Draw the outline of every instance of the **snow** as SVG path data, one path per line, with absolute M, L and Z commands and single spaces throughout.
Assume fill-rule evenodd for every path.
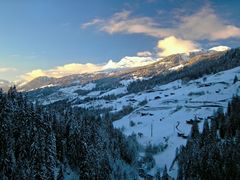
M 151 57 L 147 57 L 131 56 L 133 57 L 129 56 L 127 56 L 123 58 L 120 61 L 116 62 L 112 61 L 114 60 L 109 60 L 107 64 L 103 66 L 103 69 L 111 69 L 126 68 L 130 68 L 143 66 L 156 62 L 156 60 Z
M 103 95 L 98 96 L 101 97 L 102 97 L 110 95 L 116 95 L 123 94 L 127 93 L 127 87 L 122 87 L 114 89 L 102 94 Z
M 189 54 L 190 53 L 185 54 L 184 52 L 182 55 L 181 53 L 181 57 L 184 61 L 188 61 L 190 59 Z
M 85 85 L 80 89 L 85 90 L 91 90 L 95 88 L 96 86 L 96 84 L 94 83 L 89 83 Z
M 77 90 L 82 88 L 82 86 L 80 85 L 76 85 L 78 86 L 72 86 L 64 88 L 61 88 L 59 91 L 66 94 L 72 94 Z
M 28 81 L 24 81 L 19 84 L 18 83 L 18 87 L 22 87 L 28 83 Z M 17 83 L 16 82 L 16 84 L 17 84 Z
M 87 94 L 87 96 L 92 97 L 100 95 L 101 91 L 91 91 L 91 92 Z
M 173 71 L 180 69 L 184 67 L 184 65 L 180 64 L 180 65 L 173 67 L 168 70 Z
M 196 53 L 204 51 L 203 49 L 195 49 L 191 51 L 189 52 L 191 53 Z
M 47 97 L 49 102 L 53 102 L 62 99 L 67 99 L 72 102 L 76 102 L 73 106 L 76 106 L 86 108 L 98 108 L 96 109 L 110 108 L 112 113 L 114 113 L 122 110 L 124 106 L 131 105 L 134 109 L 134 111 L 118 120 L 113 123 L 114 127 L 122 129 L 124 134 L 129 135 L 133 133 L 137 134 L 137 141 L 144 146 L 150 145 L 149 143 L 157 145 L 161 143 L 165 143 L 167 138 L 168 147 L 164 151 L 154 155 L 156 161 L 156 165 L 149 173 L 153 175 L 158 168 L 163 169 L 166 163 L 169 169 L 175 156 L 175 152 L 176 148 L 186 143 L 186 139 L 178 136 L 178 132 L 184 133 L 185 135 L 189 134 L 191 127 L 190 125 L 186 123 L 186 120 L 193 119 L 196 117 L 202 119 L 199 125 L 201 131 L 204 119 L 211 115 L 220 107 L 226 110 L 228 102 L 231 100 L 232 96 L 236 94 L 240 95 L 240 81 L 233 84 L 234 77 L 236 76 L 240 77 L 240 67 L 238 67 L 233 69 L 206 76 L 186 83 L 179 80 L 163 85 L 157 85 L 152 89 L 148 91 L 143 91 L 136 94 L 127 94 L 127 87 L 131 82 L 135 81 L 135 78 L 125 79 L 120 81 L 121 87 L 111 89 L 104 91 L 92 91 L 83 97 L 74 92 L 79 89 L 85 89 L 92 90 L 96 86 L 94 83 L 90 83 L 83 86 L 73 86 L 60 89 L 58 92 Z M 172 169 L 169 170 L 169 174 L 174 177 L 176 177 L 177 171 L 177 167 L 175 164 Z M 109 100 L 104 99 L 103 97 L 109 95 L 121 95 L 121 97 L 115 99 Z M 84 101 L 80 103 L 72 100 L 81 99 L 94 96 L 95 98 L 90 101 Z M 140 106 L 139 103 L 147 99 L 147 104 Z M 130 126 L 130 121 L 134 122 L 135 126 Z M 138 133 L 143 133 L 142 137 L 138 136 Z M 153 136 L 151 136 L 151 126 L 153 127 L 152 132 Z M 178 129 L 175 127 L 179 124 Z
M 66 87 L 60 89 L 56 92 L 52 94 L 51 94 L 43 99 L 42 98 L 42 103 L 43 105 L 47 105 L 58 101 L 63 100 L 73 101 L 78 98 L 79 99 L 83 99 L 86 97 L 79 97 L 77 92 L 75 91 L 80 90 L 84 90 L 89 91 L 95 88 L 96 86 L 96 84 L 94 83 L 87 83 L 89 84 L 81 85 L 77 85 Z M 90 97 L 94 96 L 94 92 L 97 95 L 101 93 L 102 92 L 95 92 L 94 91 L 89 93 L 89 97 Z M 39 101 L 41 101 L 40 99 Z
M 127 86 L 136 80 L 132 79 L 127 79 L 125 80 L 121 80 L 120 83 L 121 84 L 125 86 Z
M 124 79 L 119 82 L 121 84 L 124 86 L 127 86 L 133 82 L 137 80 L 147 80 L 151 78 L 152 77 L 143 77 L 133 76 L 133 78 L 128 79 Z
M 208 50 L 211 51 L 226 51 L 232 48 L 228 47 L 229 46 L 215 46 L 217 47 L 213 47 Z
M 187 136 L 190 132 L 191 126 L 186 124 L 186 120 L 193 119 L 197 117 L 204 119 L 212 115 L 214 111 L 216 111 L 218 107 L 222 107 L 226 110 L 228 102 L 234 94 L 240 94 L 240 83 L 233 84 L 234 75 L 240 75 L 240 67 L 234 69 L 219 73 L 215 75 L 206 76 L 206 77 L 191 81 L 189 83 L 183 84 L 180 80 L 161 86 L 156 86 L 152 92 L 135 95 L 131 98 L 135 98 L 138 102 L 145 98 L 149 101 L 144 107 L 138 107 L 135 111 L 119 120 L 114 122 L 114 126 L 117 128 L 124 129 L 123 133 L 127 135 L 142 133 L 144 137 L 137 136 L 138 142 L 146 147 L 149 143 L 157 145 L 164 142 L 167 137 L 168 141 L 168 146 L 166 150 L 154 156 L 156 162 L 156 166 L 150 173 L 154 173 L 158 168 L 162 169 L 165 164 L 170 167 L 175 156 L 175 152 L 176 148 L 186 143 L 186 140 L 179 137 L 177 133 L 180 132 L 176 129 L 176 125 L 180 122 L 178 129 Z M 177 171 L 176 165 L 168 172 L 174 177 L 176 177 Z M 136 125 L 131 127 L 129 121 L 133 121 Z M 199 125 L 200 129 L 202 129 L 203 119 Z M 153 135 L 151 138 L 151 124 L 153 128 Z M 160 97 L 160 99 L 155 99 L 156 95 Z M 204 94 L 198 93 L 199 92 L 204 92 Z M 192 91 L 194 95 L 190 95 Z M 208 84 L 212 84 L 209 87 Z M 143 115 L 143 113 L 148 115 Z
M 87 83 L 89 84 L 81 85 L 71 86 L 69 87 L 61 88 L 59 91 L 66 94 L 77 94 L 73 92 L 76 92 L 74 91 L 81 90 L 91 90 L 95 88 L 96 86 L 96 84 L 94 83 Z
M 58 85 L 50 84 L 49 85 L 45 85 L 40 87 L 27 90 L 28 92 L 33 91 L 38 89 L 42 89 L 51 87 L 55 87 Z M 21 91 L 25 91 L 23 88 Z M 20 87 L 20 86 L 19 85 L 19 87 Z
M 42 86 L 38 89 L 42 89 L 48 87 L 53 87 L 57 85 L 51 84 L 48 85 Z

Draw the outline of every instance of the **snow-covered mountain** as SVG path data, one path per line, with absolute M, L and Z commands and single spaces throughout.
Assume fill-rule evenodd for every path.
M 193 56 L 188 58 L 183 54 L 178 54 L 169 56 L 149 65 L 130 69 L 119 70 L 107 72 L 102 72 L 91 74 L 83 74 L 66 76 L 61 78 L 57 78 L 41 77 L 37 78 L 26 84 L 17 88 L 23 91 L 34 91 L 29 94 L 35 94 L 36 92 L 38 99 L 41 95 L 43 100 L 48 99 L 54 99 L 54 101 L 62 100 L 67 98 L 69 96 L 61 92 L 59 93 L 55 91 L 57 89 L 65 88 L 74 89 L 78 92 L 73 96 L 85 95 L 88 91 L 83 92 L 81 88 L 90 83 L 95 84 L 94 90 L 96 90 L 103 94 L 108 91 L 116 87 L 121 86 L 123 81 L 131 83 L 140 80 L 152 79 L 151 81 L 147 81 L 140 84 L 141 88 L 135 87 L 131 85 L 128 87 L 128 91 L 133 92 L 139 92 L 143 90 L 151 88 L 156 82 L 167 83 L 179 79 L 188 79 L 192 76 L 194 78 L 206 73 L 219 72 L 217 71 L 228 69 L 232 67 L 235 67 L 240 63 L 235 59 L 239 57 L 239 49 L 234 50 L 219 52 L 207 52 L 199 54 Z M 38 94 L 38 90 L 39 88 L 41 92 L 47 90 L 48 92 L 48 88 L 54 89 L 54 91 L 49 94 L 50 98 L 44 93 Z M 78 87 L 81 92 L 77 91 Z M 190 72 L 197 72 L 193 73 Z
M 226 51 L 232 49 L 230 47 L 226 46 L 215 46 L 217 47 L 213 47 L 208 50 L 210 51 Z
M 75 86 L 59 89 L 56 93 L 49 96 L 41 103 L 46 104 L 53 103 L 59 100 L 67 98 L 69 102 L 73 102 L 73 106 L 91 109 L 109 109 L 114 114 L 120 112 L 127 107 L 132 107 L 133 111 L 128 114 L 124 115 L 118 120 L 114 122 L 114 127 L 121 129 L 124 134 L 129 135 L 136 134 L 138 142 L 145 147 L 151 144 L 157 146 L 167 147 L 162 151 L 153 156 L 156 162 L 156 166 L 148 173 L 152 175 L 156 173 L 157 169 L 162 168 L 166 165 L 170 168 L 169 174 L 176 178 L 177 168 L 176 164 L 172 165 L 175 155 L 176 148 L 186 143 L 186 137 L 190 133 L 191 126 L 188 121 L 198 118 L 200 127 L 202 127 L 204 120 L 211 117 L 218 108 L 226 109 L 228 103 L 231 99 L 233 95 L 240 95 L 240 81 L 234 82 L 234 76 L 240 77 L 240 67 L 229 70 L 220 72 L 216 74 L 205 76 L 201 78 L 187 82 L 179 80 L 163 85 L 156 85 L 152 90 L 142 91 L 137 94 L 128 94 L 126 85 L 104 92 L 102 91 L 93 90 L 95 85 L 91 83 L 84 86 Z M 89 90 L 87 95 L 79 95 L 76 90 Z M 90 98 L 93 100 L 84 101 Z M 125 84 L 124 80 L 121 84 Z
M 28 83 L 22 83 L 18 85 L 18 89 L 19 87 L 20 89 L 24 87 L 23 91 L 24 90 L 27 89 L 32 90 L 40 88 L 46 87 L 51 85 L 51 82 L 55 80 L 55 78 L 44 76 L 40 76 L 42 77 L 39 77 L 33 80 Z
M 30 81 L 22 81 L 14 83 L 20 91 L 27 91 L 50 86 L 60 86 L 67 85 L 76 84 L 77 82 L 81 84 L 93 81 L 98 79 L 110 77 L 125 77 L 127 78 L 135 76 L 142 77 L 151 77 L 164 72 L 180 69 L 190 62 L 194 59 L 198 59 L 200 61 L 205 58 L 211 59 L 213 55 L 219 54 L 226 53 L 230 48 L 226 46 L 218 46 L 208 49 L 210 50 L 198 49 L 189 53 L 177 54 L 172 55 L 162 58 L 154 58 L 148 54 L 148 56 L 127 56 L 118 61 L 109 60 L 106 64 L 99 67 L 100 71 L 89 73 L 76 74 L 76 71 L 71 75 L 64 76 L 59 78 L 55 78 L 50 76 L 38 77 Z M 4 80 L 0 86 L 4 89 L 8 88 L 12 84 Z
M 103 66 L 104 71 L 106 69 L 114 69 L 129 68 L 145 66 L 152 63 L 156 62 L 156 60 L 149 56 L 150 57 L 140 57 L 138 56 L 132 57 L 127 56 L 123 58 L 118 62 L 114 62 L 113 60 L 109 60 L 107 64 Z
M 177 165 L 173 163 L 176 148 L 186 143 L 186 139 L 190 131 L 191 123 L 194 119 L 198 120 L 200 127 L 202 126 L 204 119 L 210 119 L 214 111 L 220 108 L 226 109 L 228 103 L 233 95 L 240 95 L 240 48 L 224 51 L 203 51 L 190 54 L 177 54 L 166 57 L 156 62 L 140 67 L 134 67 L 129 69 L 121 68 L 114 71 L 109 71 L 87 74 L 78 74 L 67 76 L 60 78 L 40 77 L 18 87 L 25 93 L 32 102 L 37 102 L 45 106 L 57 105 L 59 103 L 66 103 L 73 107 L 85 108 L 89 110 L 93 110 L 99 113 L 99 115 L 110 112 L 114 127 L 119 128 L 124 134 L 129 135 L 135 134 L 138 142 L 145 148 L 150 145 L 157 146 L 160 150 L 153 156 L 156 162 L 155 166 L 146 173 L 154 175 L 159 168 L 161 171 L 166 164 L 169 169 L 169 173 L 172 177 L 176 177 L 177 171 Z M 5 80 L 1 84 L 8 84 Z
M 192 120 L 197 119 L 201 129 L 204 119 L 210 119 L 214 112 L 219 108 L 226 110 L 227 106 L 233 95 L 240 95 L 240 54 L 240 49 L 235 49 L 230 51 L 210 52 L 198 54 L 188 59 L 181 55 L 173 55 L 152 64 L 143 67 L 111 73 L 105 73 L 92 75 L 77 75 L 65 77 L 65 85 L 51 87 L 47 87 L 26 93 L 33 102 L 36 100 L 43 105 L 52 105 L 59 102 L 66 102 L 73 107 L 77 107 L 98 110 L 99 113 L 110 112 L 111 116 L 114 121 L 113 125 L 127 135 L 136 134 L 137 140 L 144 148 L 151 144 L 160 148 L 162 150 L 158 152 L 153 156 L 157 164 L 147 174 L 154 175 L 158 169 L 162 169 L 166 164 L 169 169 L 169 173 L 172 177 L 176 177 L 177 171 L 177 165 L 173 163 L 176 148 L 186 143 L 186 139 L 190 131 Z M 51 83 L 55 81 L 59 83 L 59 79 L 51 79 Z M 43 78 L 42 81 L 49 80 Z M 62 84 L 64 79 L 60 79 Z
M 93 81 L 99 79 L 100 79 L 108 75 L 108 73 L 104 73 L 84 74 L 75 74 L 58 78 L 54 78 L 45 76 L 36 78 L 31 81 L 18 86 L 18 89 L 21 91 L 30 91 L 40 89 L 47 87 L 59 86 L 59 87 L 63 86 L 67 86 L 77 84 L 82 84 Z
M 67 86 L 73 84 L 82 84 L 101 79 L 106 78 L 112 78 L 127 79 L 135 77 L 144 77 L 146 78 L 158 75 L 159 74 L 164 73 L 181 68 L 188 64 L 196 63 L 196 61 L 201 61 L 207 59 L 213 59 L 226 53 L 227 51 L 220 52 L 214 51 L 208 52 L 210 51 L 199 51 L 197 52 L 193 52 L 188 55 L 186 54 L 177 54 L 168 56 L 164 58 L 159 59 L 156 61 L 150 57 L 126 57 L 122 59 L 122 60 L 118 62 L 110 61 L 104 66 L 103 71 L 93 73 L 83 74 L 75 74 L 66 76 L 59 78 L 43 77 L 39 77 L 29 82 L 19 85 L 18 89 L 22 91 L 27 91 L 45 87 L 50 86 Z

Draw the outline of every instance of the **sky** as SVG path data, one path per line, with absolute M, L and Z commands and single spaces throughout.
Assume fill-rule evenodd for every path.
M 165 0 L 88 0 L 89 1 L 77 0 L 0 0 L 0 79 L 4 79 L 12 81 L 17 80 L 30 80 L 39 76 L 48 76 L 59 77 L 75 73 L 80 73 L 93 72 L 106 69 L 110 67 L 122 67 L 131 62 L 129 66 L 133 67 L 146 64 L 168 55 L 178 53 L 184 53 L 203 48 L 206 49 L 216 46 L 223 45 L 234 48 L 240 46 L 240 12 L 239 10 L 240 4 L 239 0 Z

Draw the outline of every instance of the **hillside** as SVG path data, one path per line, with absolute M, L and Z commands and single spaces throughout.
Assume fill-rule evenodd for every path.
M 16 1 L 0 1 L 0 93 L 0 180 L 206 180 L 240 180 L 240 29 L 240 1 L 198 1 L 160 0 L 106 1 L 53 0 L 49 1 L 31 0 Z
M 164 75 L 165 81 L 156 81 L 156 79 L 162 78 L 163 75 L 156 75 L 151 78 L 147 77 L 134 77 L 128 78 L 112 77 L 104 78 L 84 84 L 78 84 L 61 87 L 50 87 L 28 92 L 28 97 L 34 102 L 51 107 L 60 104 L 66 104 L 75 108 L 83 108 L 100 115 L 110 112 L 110 116 L 113 121 L 114 127 L 119 128 L 124 134 L 129 136 L 134 134 L 144 149 L 155 148 L 153 155 L 156 165 L 149 169 L 146 173 L 150 175 L 155 175 L 159 170 L 162 172 L 165 164 L 169 170 L 169 174 L 173 177 L 177 177 L 177 167 L 174 161 L 176 148 L 185 144 L 191 128 L 191 124 L 196 120 L 201 128 L 205 119 L 210 120 L 214 112 L 221 108 L 226 112 L 227 105 L 233 95 L 240 95 L 240 86 L 238 79 L 240 79 L 239 54 L 239 49 L 232 51 L 195 56 L 186 62 L 185 68 L 174 70 Z M 150 84 L 149 88 L 144 89 L 140 86 L 139 90 L 139 84 Z M 129 87 L 135 87 L 136 91 L 131 92 Z M 196 67 L 206 67 L 197 71 Z M 144 150 L 139 154 L 144 156 Z M 215 71 L 209 71 L 212 67 Z M 145 68 L 153 67 L 149 65 Z M 167 78 L 173 76 L 174 73 L 174 78 Z
M 226 111 L 227 105 L 233 95 L 240 95 L 240 83 L 238 80 L 234 85 L 234 77 L 240 75 L 240 67 L 222 72 L 184 83 L 180 80 L 161 86 L 157 86 L 150 92 L 140 93 L 139 95 L 129 96 L 127 97 L 136 100 L 135 106 L 136 108 L 133 112 L 114 122 L 114 126 L 123 130 L 124 133 L 128 135 L 135 133 L 139 142 L 145 146 L 151 144 L 155 145 L 168 144 L 167 148 L 154 156 L 157 166 L 150 172 L 153 176 L 156 172 L 157 168 L 163 168 L 165 163 L 170 170 L 170 174 L 176 177 L 176 167 L 174 166 L 170 169 L 175 156 L 175 149 L 181 145 L 186 143 L 186 138 L 190 132 L 191 126 L 191 120 L 195 119 L 199 120 L 199 127 L 202 127 L 204 119 L 210 119 L 213 114 L 217 109 L 222 108 Z M 145 99 L 148 101 L 144 106 L 138 107 L 137 104 Z
M 120 129 L 124 134 L 129 135 L 135 134 L 139 143 L 146 147 L 150 145 L 150 144 L 159 147 L 167 147 L 155 154 L 154 158 L 156 162 L 156 166 L 148 172 L 153 175 L 154 175 L 159 167 L 162 171 L 165 165 L 170 168 L 169 173 L 174 177 L 176 177 L 177 170 L 176 166 L 171 166 L 175 156 L 175 149 L 185 143 L 191 128 L 191 120 L 197 119 L 199 122 L 199 126 L 202 127 L 205 118 L 210 120 L 214 112 L 221 107 L 226 112 L 227 105 L 233 95 L 240 95 L 240 81 L 234 81 L 235 77 L 240 78 L 240 67 L 229 70 L 220 72 L 216 74 L 205 76 L 201 78 L 187 82 L 179 80 L 163 85 L 157 85 L 151 90 L 141 92 L 137 94 L 131 94 L 121 95 L 127 92 L 127 87 L 120 87 L 102 94 L 98 91 L 92 91 L 87 95 L 79 97 L 74 92 L 74 87 L 61 89 L 58 91 L 64 93 L 64 97 L 69 97 L 69 101 L 73 104 L 73 107 L 78 107 L 90 109 L 99 109 L 99 112 L 105 112 L 110 110 L 113 119 L 121 118 L 113 123 L 115 127 Z M 90 89 L 94 87 L 88 83 L 88 87 L 80 87 L 83 89 Z M 43 104 L 47 104 L 54 101 L 53 98 L 50 102 L 47 100 L 43 101 Z M 74 100 L 77 96 L 78 100 L 82 99 L 82 101 L 78 101 Z

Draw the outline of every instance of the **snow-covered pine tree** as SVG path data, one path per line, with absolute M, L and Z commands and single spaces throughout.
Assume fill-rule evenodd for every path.
M 163 171 L 162 180 L 169 180 L 169 177 L 168 172 L 166 164 Z

